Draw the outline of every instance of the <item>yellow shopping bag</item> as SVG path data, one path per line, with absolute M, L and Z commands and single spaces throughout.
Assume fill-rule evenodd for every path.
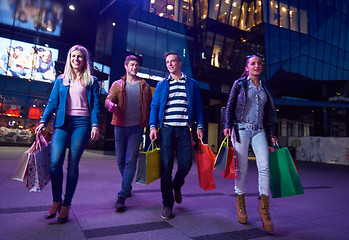
M 138 169 L 137 171 L 136 182 L 143 185 L 147 185 L 151 183 L 160 178 L 160 148 L 157 148 L 155 143 L 152 140 L 151 144 L 146 152 L 141 152 L 139 155 Z

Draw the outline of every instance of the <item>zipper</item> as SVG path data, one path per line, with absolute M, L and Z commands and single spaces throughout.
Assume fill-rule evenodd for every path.
M 242 113 L 240 121 L 242 122 L 244 114 L 244 112 L 246 104 L 246 100 L 247 92 L 243 86 L 241 86 L 243 90 L 245 95 L 245 99 L 242 111 Z

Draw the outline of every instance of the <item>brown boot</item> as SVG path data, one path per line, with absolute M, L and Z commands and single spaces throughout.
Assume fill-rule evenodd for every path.
M 237 199 L 236 206 L 237 208 L 238 222 L 242 224 L 246 224 L 247 222 L 247 218 L 245 202 L 244 194 L 241 195 L 237 194 L 236 193 Z
M 261 218 L 263 225 L 264 231 L 268 232 L 272 232 L 273 230 L 273 225 L 272 221 L 270 217 L 269 210 L 269 204 L 268 199 L 270 198 L 266 195 L 261 195 L 259 198 L 259 207 L 258 211 L 261 217 Z

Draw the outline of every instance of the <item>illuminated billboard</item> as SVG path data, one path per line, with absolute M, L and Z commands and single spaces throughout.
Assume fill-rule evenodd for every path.
M 47 47 L 10 39 L 0 37 L 0 75 L 12 76 L 22 78 L 41 81 L 48 82 L 54 82 L 56 77 L 56 73 L 55 66 L 54 62 L 58 60 L 58 50 L 53 48 Z
M 26 29 L 40 32 L 56 36 L 60 36 L 62 23 L 63 19 L 63 9 L 62 4 L 57 1 L 49 0 L 0 0 L 0 23 Z

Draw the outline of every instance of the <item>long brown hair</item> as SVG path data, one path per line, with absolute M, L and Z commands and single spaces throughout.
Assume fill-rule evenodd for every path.
M 82 54 L 84 58 L 84 63 L 81 76 L 81 82 L 82 86 L 86 87 L 87 86 L 91 83 L 93 83 L 93 79 L 91 75 L 90 65 L 89 58 L 88 50 L 84 47 L 80 45 L 76 45 L 72 47 L 71 47 L 69 51 L 68 50 L 67 58 L 63 75 L 63 80 L 67 82 L 69 82 L 69 80 L 74 81 L 76 76 L 75 75 L 72 68 L 71 63 L 71 53 L 74 51 L 79 50 Z

